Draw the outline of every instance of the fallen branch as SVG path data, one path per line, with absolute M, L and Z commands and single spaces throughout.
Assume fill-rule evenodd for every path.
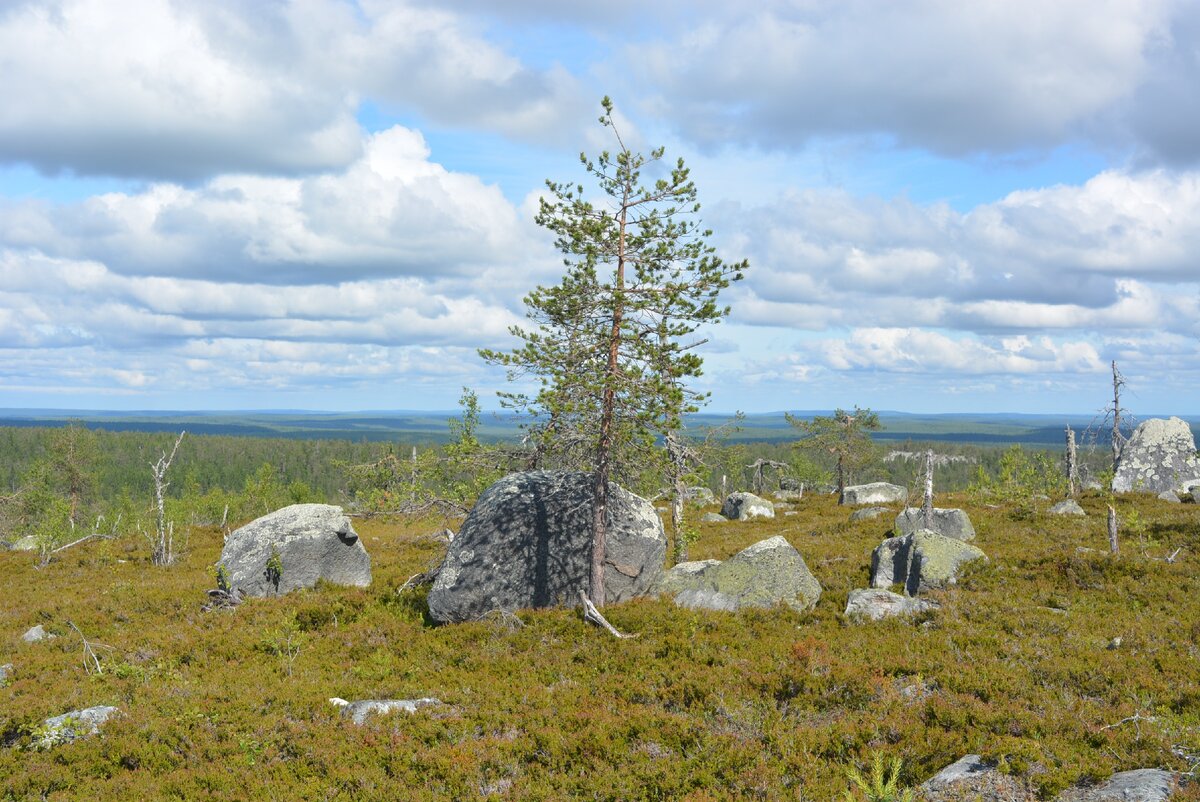
M 72 547 L 93 539 L 113 539 L 117 536 L 110 534 L 105 534 L 97 532 L 92 533 L 62 546 L 52 549 L 48 554 L 56 554 Z
M 72 621 L 68 620 L 67 624 L 78 633 L 82 641 L 84 656 L 84 667 L 88 674 L 93 673 L 93 666 L 95 673 L 99 675 L 103 673 L 100 661 L 95 649 L 98 647 L 112 651 L 113 647 L 107 645 L 89 642 L 82 632 Z
M 635 634 L 626 634 L 622 633 L 610 624 L 599 611 L 587 596 L 585 592 L 581 590 L 579 593 L 584 612 L 584 620 L 601 627 L 617 638 L 633 638 L 638 636 Z
M 1140 722 L 1144 721 L 1149 722 L 1155 722 L 1157 717 L 1151 716 L 1143 716 L 1140 712 L 1112 724 L 1101 727 L 1100 731 L 1114 729 L 1128 723 L 1134 723 L 1138 739 L 1140 739 L 1141 735 Z

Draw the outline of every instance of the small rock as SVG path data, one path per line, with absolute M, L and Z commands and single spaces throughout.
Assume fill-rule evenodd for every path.
M 1171 772 L 1158 769 L 1139 769 L 1114 774 L 1103 784 L 1089 788 L 1076 787 L 1067 789 L 1057 797 L 1057 802 L 1165 802 L 1170 799 L 1179 784 L 1179 776 Z
M 1067 515 L 1078 516 L 1085 516 L 1087 512 L 1073 499 L 1066 499 L 1055 504 L 1048 509 L 1049 514 L 1063 516 Z
M 964 757 L 943 769 L 920 786 L 919 795 L 927 802 L 957 802 L 962 799 L 977 802 L 1034 802 L 1036 795 L 1018 779 L 1002 773 L 992 765 L 983 761 L 979 755 L 972 754 Z
M 800 502 L 803 498 L 803 493 L 798 491 L 786 490 L 780 490 L 774 492 L 772 495 L 774 499 L 781 502 L 789 503 Z
M 116 706 L 96 706 L 89 708 L 72 711 L 62 715 L 46 719 L 42 725 L 35 746 L 40 749 L 45 749 L 99 733 L 99 727 L 114 715 L 121 712 Z
M 877 482 L 860 485 L 845 487 L 839 499 L 839 504 L 856 506 L 869 504 L 873 505 L 895 503 L 905 503 L 908 498 L 908 488 L 884 482 Z
M 1168 490 L 1158 494 L 1157 498 L 1164 501 L 1177 504 L 1182 502 L 1180 496 L 1175 492 L 1171 490 Z
M 0 665 L 0 686 L 5 685 L 14 670 L 13 664 L 8 663 L 6 664 Z
M 850 522 L 856 522 L 864 520 L 872 520 L 890 512 L 889 507 L 873 506 L 857 510 L 851 513 L 850 518 Z
M 8 544 L 9 550 L 16 551 L 32 551 L 37 550 L 38 546 L 37 540 L 34 536 L 30 535 L 16 539 Z
M 702 486 L 693 486 L 686 489 L 684 495 L 685 500 L 690 503 L 697 506 L 704 506 L 714 504 L 716 500 L 714 493 L 708 487 Z
M 1120 648 L 1123 642 L 1122 637 L 1118 636 L 1111 639 L 1107 647 L 1110 650 L 1115 650 Z
M 895 616 L 910 615 L 939 607 L 934 601 L 905 596 L 881 589 L 857 589 L 850 592 L 844 615 L 848 618 L 876 621 Z
M 368 716 L 377 714 L 382 715 L 397 712 L 415 713 L 420 708 L 443 704 L 439 699 L 429 697 L 407 700 L 362 700 L 351 702 L 334 696 L 328 701 L 341 708 L 341 715 L 352 720 L 354 724 L 362 725 Z
M 55 635 L 46 632 L 43 626 L 39 624 L 32 627 L 22 635 L 22 641 L 29 643 L 34 643 L 49 639 L 56 637 Z
M 712 523 L 723 523 L 728 521 L 728 519 L 717 513 L 708 512 L 702 515 L 700 519 L 701 522 Z
M 929 529 L 941 535 L 963 541 L 973 540 L 976 533 L 970 518 L 964 510 L 955 508 L 933 508 L 932 527 L 926 527 L 923 511 L 918 508 L 907 508 L 895 519 L 894 530 L 897 535 L 903 536 L 922 529 Z
M 743 521 L 758 518 L 775 518 L 775 511 L 772 503 L 751 493 L 745 492 L 736 492 L 730 494 L 725 500 L 722 506 L 721 514 L 731 520 Z

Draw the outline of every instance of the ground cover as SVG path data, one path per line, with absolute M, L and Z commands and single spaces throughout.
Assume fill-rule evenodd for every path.
M 915 785 L 969 751 L 999 761 L 1003 770 L 1029 776 L 1046 799 L 1071 783 L 1105 778 L 1114 771 L 1151 766 L 1190 771 L 1200 751 L 1200 508 L 1144 498 L 1119 498 L 1118 513 L 1137 524 L 1124 533 L 1120 557 L 1108 555 L 1102 496 L 1083 496 L 1086 519 L 1047 516 L 980 506 L 966 496 L 938 498 L 938 504 L 968 508 L 990 563 L 970 568 L 957 588 L 939 596 L 942 609 L 910 619 L 856 625 L 842 616 L 849 591 L 867 584 L 869 555 L 890 524 L 885 519 L 848 523 L 849 511 L 826 497 L 805 497 L 792 516 L 740 523 L 701 523 L 691 558 L 725 558 L 763 538 L 782 534 L 800 551 L 825 590 L 815 611 L 693 612 L 653 599 L 606 608 L 609 621 L 636 639 L 616 640 L 563 609 L 438 628 L 426 621 L 422 593 L 396 589 L 438 557 L 440 520 L 355 520 L 373 562 L 374 582 L 366 591 L 325 586 L 224 611 L 201 612 L 221 543 L 220 531 L 197 529 L 179 566 L 152 567 L 145 545 L 132 539 L 84 544 L 39 571 L 28 553 L 0 553 L 0 662 L 15 666 L 0 695 L 0 799 L 640 799 L 831 800 L 849 788 L 846 767 L 869 768 L 874 755 L 903 758 L 902 785 Z M 43 718 L 102 703 L 124 711 L 96 737 L 43 751 L 30 749 Z M 350 723 L 327 699 L 438 697 L 442 706 Z M 74 624 L 96 647 L 102 671 L 89 672 Z M 37 623 L 59 637 L 25 645 L 19 635 Z

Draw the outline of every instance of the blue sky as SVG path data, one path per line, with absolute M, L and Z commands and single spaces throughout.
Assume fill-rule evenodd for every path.
M 507 348 L 529 289 L 557 281 L 562 261 L 532 217 L 544 179 L 581 180 L 577 154 L 612 146 L 596 120 L 602 95 L 614 97 L 623 133 L 641 150 L 660 145 L 689 163 L 721 255 L 752 264 L 745 280 L 727 291 L 731 317 L 708 333 L 701 389 L 711 391 L 714 411 L 863 406 L 906 411 L 1090 412 L 1105 405 L 1112 359 L 1121 365 L 1135 413 L 1198 414 L 1200 404 L 1200 6 L 1192 2 L 771 2 L 745 9 L 718 2 L 605 3 L 286 0 L 239 2 L 24 0 L 0 9 L 0 406 L 117 409 L 447 409 L 467 385 L 489 401 L 506 378 L 477 359 L 476 347 Z

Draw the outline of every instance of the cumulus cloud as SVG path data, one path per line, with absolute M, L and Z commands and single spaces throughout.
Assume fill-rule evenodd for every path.
M 1157 159 L 1193 162 L 1200 152 L 1191 135 L 1200 107 L 1193 91 L 1200 67 L 1195 58 L 1200 12 L 1194 4 L 1162 1 L 1144 3 L 1071 1 L 1046 3 L 1034 0 L 957 3 L 930 0 L 882 5 L 864 0 L 824 0 L 812 3 L 765 3 L 753 15 L 740 11 L 702 16 L 678 35 L 666 35 L 652 47 L 640 42 L 629 47 L 629 58 L 650 76 L 658 94 L 648 103 L 689 138 L 715 146 L 736 142 L 797 149 L 814 137 L 875 137 L 952 156 L 975 153 L 1009 154 L 1084 138 L 1105 147 L 1133 142 Z
M 26 162 L 44 171 L 190 181 L 225 172 L 300 173 L 343 167 L 358 156 L 361 143 L 356 115 L 360 102 L 371 101 L 451 124 L 473 124 L 534 141 L 558 138 L 578 107 L 575 79 L 560 69 L 532 70 L 488 41 L 469 21 L 444 10 L 365 0 L 356 5 L 327 0 L 289 0 L 277 3 L 175 3 L 168 0 L 131 0 L 117 4 L 96 0 L 29 0 L 0 7 L 0 53 L 4 53 L 5 79 L 0 85 L 0 162 Z

